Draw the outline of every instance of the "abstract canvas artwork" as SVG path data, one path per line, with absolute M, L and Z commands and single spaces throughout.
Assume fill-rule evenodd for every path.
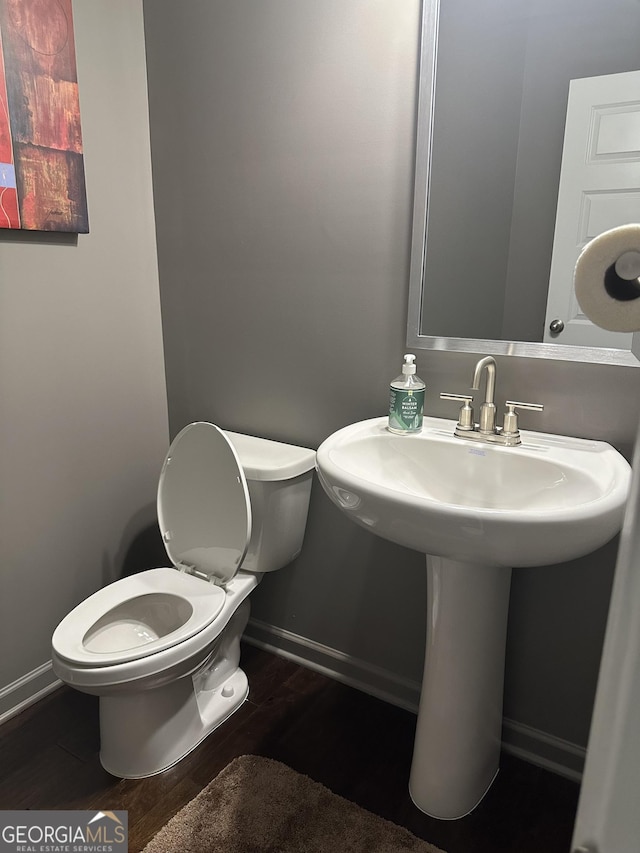
M 71 0 L 0 0 L 0 228 L 44 231 L 89 232 Z

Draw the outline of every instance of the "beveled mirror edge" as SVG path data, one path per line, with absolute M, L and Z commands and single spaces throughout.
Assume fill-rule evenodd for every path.
M 429 336 L 421 333 L 424 264 L 429 210 L 428 205 L 432 141 L 440 0 L 423 0 L 420 42 L 415 155 L 415 170 L 410 265 L 407 334 L 407 345 L 409 349 L 475 353 L 626 366 L 640 366 L 640 361 L 633 351 L 640 353 L 640 331 L 634 335 L 632 351 L 618 349 L 561 345 L 557 344 Z M 420 158 L 419 153 L 425 151 L 428 156 Z

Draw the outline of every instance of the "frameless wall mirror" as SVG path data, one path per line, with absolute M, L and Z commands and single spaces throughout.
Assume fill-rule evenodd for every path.
M 573 291 L 573 267 L 583 245 L 605 230 L 640 219 L 640 0 L 423 0 L 423 11 L 408 331 L 410 347 L 630 365 L 640 365 L 640 334 L 605 333 L 582 316 Z

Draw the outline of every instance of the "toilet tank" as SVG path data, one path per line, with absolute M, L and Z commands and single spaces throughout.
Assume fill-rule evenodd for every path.
M 247 552 L 241 567 L 242 571 L 265 572 L 277 570 L 289 564 L 301 551 L 305 530 L 316 454 L 313 450 L 270 440 L 233 432 L 224 431 L 232 443 L 242 465 L 248 485 L 252 517 L 252 532 Z

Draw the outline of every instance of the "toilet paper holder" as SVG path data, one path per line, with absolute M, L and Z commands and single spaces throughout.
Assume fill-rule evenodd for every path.
M 574 286 L 576 298 L 583 313 L 594 324 L 608 331 L 629 333 L 640 331 L 640 223 L 631 223 L 601 233 L 585 245 L 578 258 L 574 272 Z

